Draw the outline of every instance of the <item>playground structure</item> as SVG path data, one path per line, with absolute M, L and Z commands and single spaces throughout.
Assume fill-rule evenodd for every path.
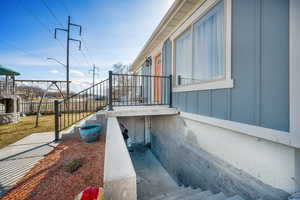
M 0 77 L 1 75 L 0 84 L 0 124 L 4 124 L 15 123 L 19 121 L 20 117 L 20 99 L 17 94 L 16 96 L 15 83 L 15 76 L 21 75 L 20 74 L 20 73 L 4 67 L 0 65 Z
M 16 80 L 17 86 L 17 94 L 22 97 L 22 101 L 20 105 L 20 109 L 22 114 L 28 114 L 32 115 L 32 114 L 36 115 L 36 127 L 38 126 L 39 118 L 40 114 L 52 114 L 54 110 L 54 100 L 66 98 L 63 92 L 64 85 L 68 82 L 60 80 Z M 52 94 L 50 95 L 51 90 Z
M 16 80 L 16 93 L 20 96 L 22 100 L 20 106 L 20 112 L 27 115 L 34 115 L 38 113 L 49 114 L 53 113 L 54 107 L 53 108 L 54 100 L 65 99 L 64 85 L 67 81 L 57 80 Z

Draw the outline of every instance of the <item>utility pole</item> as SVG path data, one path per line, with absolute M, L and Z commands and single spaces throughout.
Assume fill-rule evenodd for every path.
M 93 80 L 92 79 L 93 83 L 92 81 L 93 87 L 95 84 L 95 75 L 97 74 L 96 71 L 97 69 L 97 71 L 100 69 L 95 66 L 95 63 L 90 71 L 89 69 L 89 72 L 92 72 Z M 93 96 L 95 96 L 94 86 L 93 89 Z
M 55 32 L 54 36 L 55 40 L 57 36 L 57 31 L 63 31 L 67 33 L 67 40 L 66 57 L 66 74 L 67 88 L 67 92 L 66 99 L 70 98 L 69 97 L 70 91 L 69 71 L 70 73 L 69 67 L 70 69 L 69 62 L 69 55 L 70 41 L 74 41 L 79 43 L 79 50 L 81 50 L 81 40 L 77 40 L 77 39 L 70 38 L 70 29 L 72 26 L 79 27 L 79 34 L 81 37 L 82 30 L 82 26 L 75 24 L 71 23 L 71 18 L 72 17 L 68 16 L 67 27 L 67 29 L 59 28 L 55 28 Z
M 93 85 L 95 85 L 95 75 L 97 74 L 96 71 L 97 70 L 99 70 L 99 68 L 97 68 L 94 64 L 91 70 L 88 71 L 91 72 L 92 72 L 93 78 Z

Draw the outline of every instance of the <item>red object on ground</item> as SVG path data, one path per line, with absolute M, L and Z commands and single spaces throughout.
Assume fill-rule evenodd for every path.
M 98 195 L 99 191 L 99 188 L 95 187 L 89 187 L 85 189 L 82 194 L 81 200 L 97 200 Z

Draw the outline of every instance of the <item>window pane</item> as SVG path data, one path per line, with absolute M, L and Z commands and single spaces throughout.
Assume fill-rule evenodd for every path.
M 186 78 L 188 80 L 192 78 L 192 41 L 191 32 L 192 31 L 188 30 L 176 40 L 176 73 L 177 77 L 176 79 L 177 85 L 184 84 Z M 178 79 L 178 77 L 182 77 L 181 78 Z M 181 82 L 179 79 L 183 80 Z
M 198 82 L 211 80 L 220 78 L 224 77 L 225 66 L 224 51 L 225 46 L 224 35 L 224 1 L 221 1 L 208 13 L 195 24 L 193 30 L 193 41 L 194 45 L 193 52 L 193 82 Z

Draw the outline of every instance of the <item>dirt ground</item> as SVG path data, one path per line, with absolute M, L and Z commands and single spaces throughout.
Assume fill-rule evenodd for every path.
M 102 135 L 97 143 L 89 144 L 85 144 L 79 139 L 71 139 L 64 141 L 60 144 L 50 153 L 43 159 L 21 179 L 13 189 L 3 197 L 3 200 L 73 200 L 75 196 L 88 186 L 103 187 L 104 158 L 105 152 L 105 135 Z M 82 166 L 76 171 L 72 173 L 66 172 L 65 169 L 66 164 L 75 159 L 78 159 L 82 161 Z

